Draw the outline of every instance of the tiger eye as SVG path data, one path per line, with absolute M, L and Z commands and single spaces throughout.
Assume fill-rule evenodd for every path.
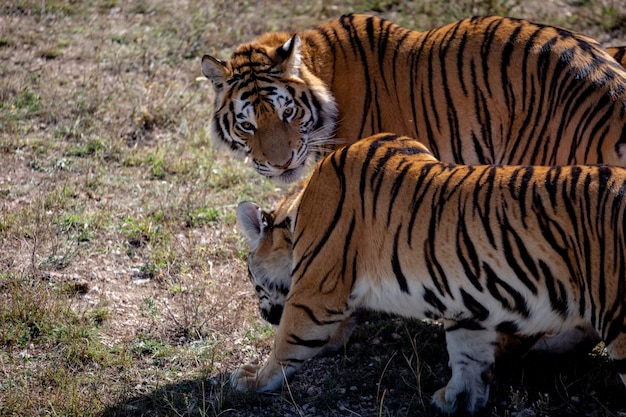
M 253 132 L 255 129 L 254 125 L 250 122 L 245 121 L 247 122 L 242 122 L 240 125 L 242 129 Z
M 294 108 L 292 107 L 288 108 L 286 108 L 283 112 L 283 119 L 285 120 L 292 116 L 294 112 Z

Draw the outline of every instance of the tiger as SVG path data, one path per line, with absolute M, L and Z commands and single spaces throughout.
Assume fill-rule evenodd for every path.
M 215 92 L 209 129 L 213 141 L 247 157 L 258 173 L 277 182 L 292 184 L 302 178 L 308 160 L 318 160 L 331 151 L 375 133 L 388 131 L 422 139 L 438 158 L 449 162 L 472 164 L 552 164 L 603 163 L 626 166 L 625 70 L 610 54 L 626 65 L 625 48 L 603 48 L 593 39 L 565 29 L 513 18 L 490 16 L 468 18 L 424 32 L 409 30 L 376 15 L 349 14 L 302 32 L 269 32 L 248 43 L 238 46 L 227 62 L 206 54 L 201 61 L 201 72 L 211 83 Z
M 383 132 L 332 152 L 315 167 L 311 176 L 284 197 L 275 210 L 268 213 L 249 200 L 239 203 L 237 210 L 238 223 L 250 246 L 248 267 L 253 280 L 264 276 L 287 277 L 290 284 L 270 355 L 264 365 L 243 365 L 231 374 L 231 383 L 236 390 L 275 391 L 307 361 L 333 341 L 352 312 L 362 308 L 409 317 L 442 320 L 452 375 L 446 386 L 433 393 L 432 403 L 444 413 L 463 412 L 473 414 L 486 407 L 500 332 L 531 338 L 590 322 L 602 339 L 622 381 L 626 384 L 626 169 L 604 165 L 537 166 L 521 165 L 460 165 L 441 161 L 419 140 Z

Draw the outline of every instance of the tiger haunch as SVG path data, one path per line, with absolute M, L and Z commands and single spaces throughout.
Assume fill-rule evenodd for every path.
M 412 139 L 383 134 L 353 144 L 330 155 L 317 166 L 309 181 L 288 195 L 273 213 L 264 213 L 251 203 L 240 203 L 238 215 L 243 232 L 254 244 L 250 257 L 249 272 L 289 277 L 292 284 L 286 298 L 272 353 L 263 367 L 244 366 L 232 374 L 234 388 L 274 391 L 306 361 L 340 337 L 344 324 L 356 309 L 365 308 L 417 318 L 443 319 L 452 374 L 449 384 L 433 395 L 433 401 L 443 412 L 465 411 L 473 414 L 486 405 L 499 332 L 528 337 L 570 329 L 589 322 L 602 337 L 626 384 L 626 300 L 626 169 L 604 166 L 466 166 L 440 162 L 420 143 Z

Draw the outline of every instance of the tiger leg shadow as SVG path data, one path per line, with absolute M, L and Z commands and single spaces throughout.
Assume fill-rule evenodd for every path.
M 614 339 L 607 345 L 607 351 L 610 357 L 612 358 L 615 370 L 617 371 L 624 385 L 626 385 L 626 333 L 622 332 Z
M 341 350 L 345 347 L 358 324 L 362 322 L 362 312 L 356 312 L 340 323 L 335 332 L 330 338 L 329 342 L 318 352 L 316 356 L 331 355 Z
M 432 399 L 433 404 L 444 413 L 466 412 L 470 414 L 474 414 L 486 405 L 489 395 L 489 387 L 493 377 L 493 370 L 495 358 L 495 345 L 497 334 L 494 330 L 485 329 L 475 330 L 459 327 L 458 323 L 446 323 L 446 338 L 452 377 L 446 386 L 435 393 Z
M 577 352 L 586 353 L 590 351 L 599 343 L 601 339 L 598 333 L 590 322 L 585 322 L 573 328 L 564 330 L 554 335 L 545 335 L 534 344 L 531 349 L 533 351 L 557 353 Z

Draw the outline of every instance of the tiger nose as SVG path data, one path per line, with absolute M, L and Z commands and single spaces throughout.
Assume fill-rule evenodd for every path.
M 279 169 L 283 170 L 288 168 L 290 165 L 292 161 L 292 158 L 289 158 L 287 162 L 281 165 L 278 165 L 272 164 L 273 167 Z

